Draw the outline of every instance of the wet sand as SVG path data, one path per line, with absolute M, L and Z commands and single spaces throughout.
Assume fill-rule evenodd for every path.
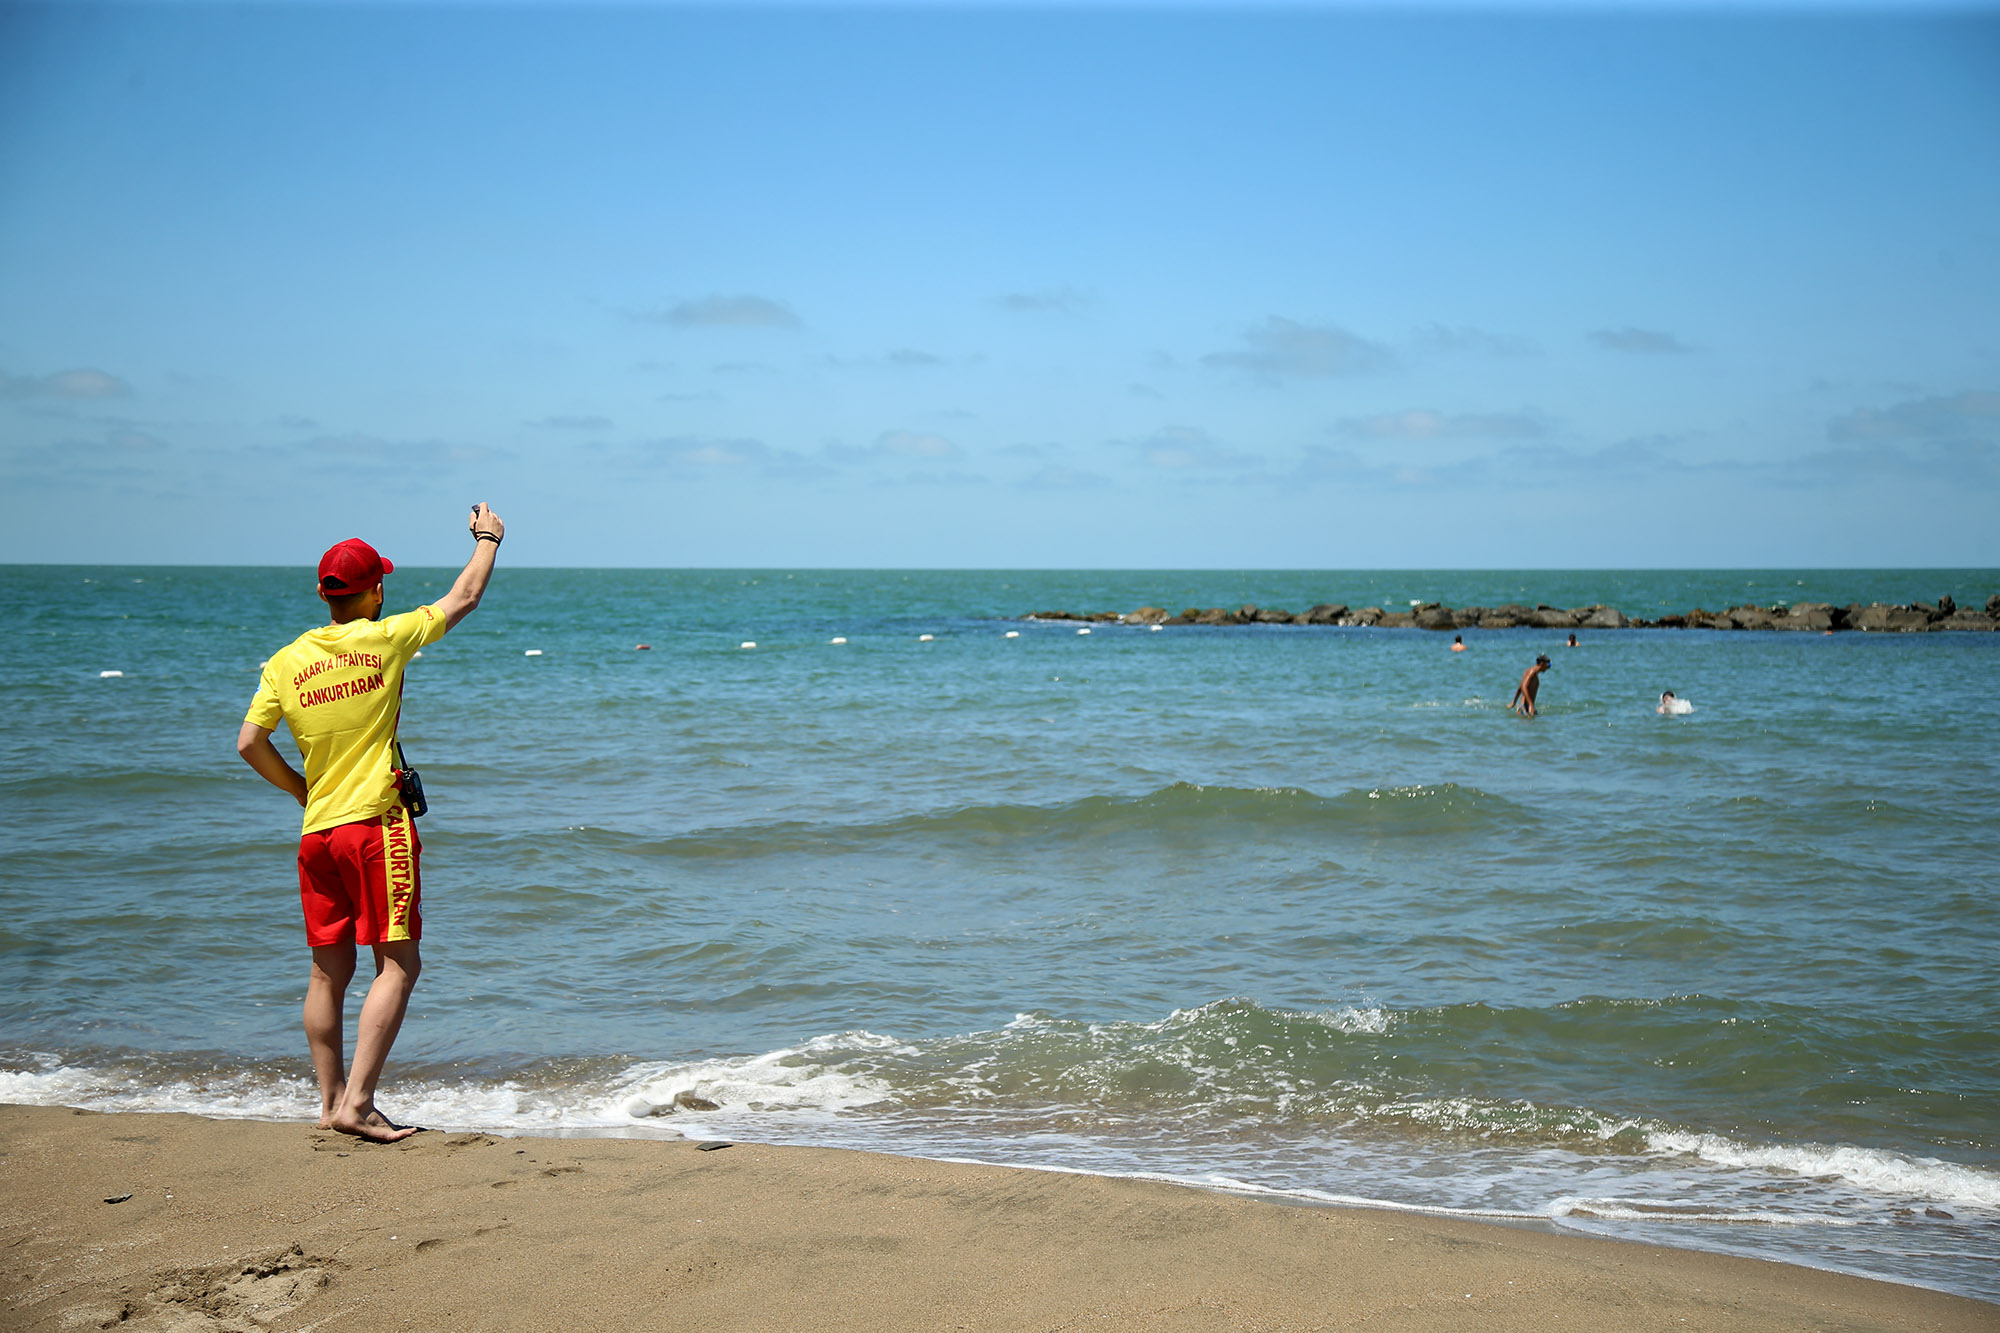
M 0 1123 L 0 1327 L 27 1332 L 105 1328 L 193 1333 L 343 1333 L 350 1330 L 782 1329 L 1449 1330 L 1981 1330 L 2000 1330 L 2000 1307 L 1918 1289 L 1771 1263 L 1394 1212 L 1296 1207 L 1155 1183 L 940 1163 L 854 1152 L 741 1144 L 711 1152 L 684 1141 L 525 1139 L 429 1131 L 398 1145 L 370 1146 L 303 1126 L 3 1105 Z

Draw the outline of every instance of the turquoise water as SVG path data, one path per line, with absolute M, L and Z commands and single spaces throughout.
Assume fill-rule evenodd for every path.
M 2000 935 L 1992 844 L 2000 808 L 1991 718 L 2000 636 L 1623 632 L 1467 631 L 1468 653 L 1418 629 L 1074 627 L 1013 619 L 1043 608 L 1604 601 L 1635 615 L 1760 601 L 1986 600 L 2000 571 L 1230 573 L 503 571 L 480 612 L 411 667 L 403 737 L 427 784 L 424 977 L 384 1089 L 390 1111 L 441 1127 L 722 1136 L 1169 1177 L 1278 1194 L 1542 1218 L 1564 1228 L 1776 1257 L 2000 1298 Z M 306 965 L 291 869 L 297 808 L 243 767 L 231 744 L 264 656 L 320 617 L 299 570 L 1 568 L 0 729 L 0 1098 L 300 1119 L 315 1108 L 297 1017 Z M 1504 711 L 1520 670 L 1542 650 L 1556 659 L 1532 723 Z M 442 592 L 446 570 L 392 575 L 392 608 Z M 1663 688 L 1694 701 L 1689 717 L 1655 715 Z

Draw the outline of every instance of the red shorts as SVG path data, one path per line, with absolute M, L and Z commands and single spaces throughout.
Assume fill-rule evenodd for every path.
M 316 947 L 348 942 L 371 945 L 421 938 L 419 861 L 421 849 L 414 822 L 399 804 L 375 819 L 348 823 L 302 835 L 298 857 L 300 890 L 309 945 Z

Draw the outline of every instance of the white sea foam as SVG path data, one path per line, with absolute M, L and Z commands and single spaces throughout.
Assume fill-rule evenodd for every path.
M 814 1039 L 802 1046 L 751 1056 L 650 1067 L 630 1080 L 616 1103 L 625 1116 L 636 1119 L 675 1114 L 705 1114 L 704 1110 L 689 1111 L 687 1102 L 713 1107 L 716 1113 L 771 1115 L 831 1115 L 892 1101 L 894 1091 L 882 1079 L 838 1068 L 828 1060 L 848 1051 L 914 1054 L 914 1049 L 868 1032 L 848 1032 Z
M 1362 1009 L 1349 1006 L 1334 1012 L 1317 1011 L 1297 1015 L 1341 1032 L 1351 1034 L 1381 1034 L 1388 1031 L 1390 1017 L 1388 1011 L 1378 1006 Z
M 1857 1227 L 1871 1224 L 1867 1219 L 1813 1211 L 1783 1212 L 1766 1209 L 1718 1209 L 1689 1204 L 1684 1201 L 1635 1198 L 1562 1197 L 1550 1204 L 1549 1216 L 1556 1219 L 1580 1218 L 1616 1221 L 1714 1223 L 1743 1225 Z
M 0 1102 L 30 1105 L 78 1106 L 103 1111 L 160 1112 L 169 1111 L 192 1112 L 220 1118 L 289 1119 L 317 1113 L 317 1092 L 310 1080 L 250 1073 L 208 1078 L 173 1078 L 151 1082 L 122 1071 L 70 1067 L 52 1062 L 37 1070 L 0 1071 Z
M 1933 1158 L 1915 1157 L 1884 1150 L 1842 1145 L 1806 1144 L 1744 1144 L 1719 1135 L 1652 1129 L 1647 1134 L 1647 1146 L 1656 1152 L 1687 1154 L 1720 1166 L 1812 1178 L 1835 1178 L 1877 1194 L 1908 1200 L 1949 1201 L 2000 1210 L 2000 1174 Z

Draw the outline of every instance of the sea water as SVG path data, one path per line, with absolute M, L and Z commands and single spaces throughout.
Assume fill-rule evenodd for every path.
M 1171 573 L 519 570 L 503 567 L 482 609 L 410 668 L 402 735 L 426 782 L 424 976 L 383 1086 L 392 1115 L 445 1128 L 724 1137 L 1163 1178 L 1309 1201 L 1370 1201 L 1789 1260 L 2000 1299 L 2000 762 L 1993 732 L 2000 636 L 1606 631 L 1466 631 L 1467 652 L 1424 630 L 1275 626 L 1165 628 L 1023 622 L 1023 613 L 1220 605 L 1606 603 L 1643 615 L 1752 601 L 1986 599 L 2000 571 Z M 262 659 L 323 616 L 306 570 L 1 568 L 0 1100 L 289 1120 L 317 1110 L 297 1014 L 307 971 L 292 866 L 299 812 L 232 753 Z M 1552 656 L 1534 721 L 1505 709 L 1525 665 Z M 441 594 L 451 571 L 397 571 L 391 610 Z M 1695 703 L 1686 717 L 1656 713 L 1666 688 Z

